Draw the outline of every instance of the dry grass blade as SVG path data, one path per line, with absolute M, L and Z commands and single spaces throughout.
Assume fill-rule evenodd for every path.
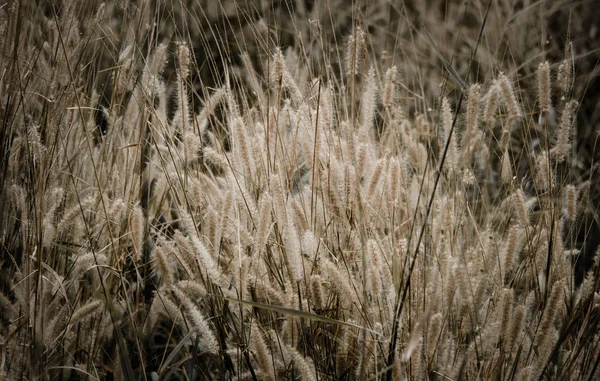
M 167 357 L 161 365 L 157 373 L 160 375 L 167 369 L 168 369 L 171 364 L 178 354 L 182 349 L 188 342 L 195 333 L 193 330 L 190 330 L 177 344 L 171 351 Z
M 275 312 L 294 317 L 300 318 L 332 324 L 338 325 L 342 325 L 363 330 L 371 334 L 378 336 L 382 336 L 382 333 L 362 326 L 345 321 L 338 320 L 315 314 L 286 307 L 269 304 L 267 304 L 251 301 L 243 300 L 222 296 L 221 298 L 230 302 L 237 303 Z

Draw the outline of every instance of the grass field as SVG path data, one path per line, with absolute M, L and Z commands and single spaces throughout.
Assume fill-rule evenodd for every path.
M 470 0 L 369 0 L 140 0 L 134 1 L 0 0 L 0 279 L 0 380 L 594 380 L 600 378 L 600 189 L 597 142 L 600 123 L 600 7 L 592 0 Z

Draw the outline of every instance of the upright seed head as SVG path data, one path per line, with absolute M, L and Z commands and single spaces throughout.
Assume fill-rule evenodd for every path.
M 242 118 L 236 118 L 232 121 L 231 125 L 233 140 L 234 140 L 235 150 L 241 160 L 240 165 L 242 170 L 246 170 L 247 176 L 251 176 L 254 171 L 254 160 L 246 132 L 247 127 Z
M 346 206 L 346 210 L 352 210 L 357 192 L 356 191 L 357 182 L 356 179 L 356 171 L 354 167 L 350 164 L 346 164 L 344 168 L 344 199 Z
M 550 161 L 548 156 L 547 151 L 544 151 L 538 155 L 536 159 L 536 182 L 538 187 L 542 190 L 550 190 L 554 185 L 554 178 Z
M 395 101 L 395 95 L 397 75 L 397 67 L 393 66 L 386 71 L 385 76 L 385 83 L 384 88 L 382 94 L 382 103 L 385 108 L 388 108 L 394 105 Z
M 401 177 L 400 169 L 400 165 L 397 159 L 394 157 L 390 159 L 388 175 L 388 201 L 390 206 L 393 207 L 397 203 L 400 186 L 400 175 Z
M 565 187 L 565 191 L 563 203 L 564 207 L 563 208 L 563 212 L 568 219 L 572 221 L 576 220 L 577 214 L 577 207 L 578 191 L 576 187 L 572 185 L 568 185 Z
M 538 357 L 537 368 L 539 371 L 545 365 L 548 353 L 551 348 L 551 344 L 554 343 L 555 337 L 555 330 L 553 326 L 554 321 L 559 313 L 561 308 L 561 299 L 563 298 L 564 290 L 564 280 L 559 280 L 553 283 L 552 289 L 546 301 L 545 307 L 537 333 L 536 338 L 537 345 L 540 350 Z
M 571 140 L 576 110 L 578 105 L 577 101 L 572 100 L 565 105 L 562 114 L 558 128 L 555 147 L 550 151 L 556 156 L 558 161 L 560 162 L 564 161 L 571 147 Z
M 538 87 L 538 98 L 540 110 L 542 113 L 550 111 L 551 107 L 551 98 L 550 75 L 550 67 L 548 61 L 539 64 L 537 73 Z
M 516 310 L 513 316 L 509 332 L 507 335 L 503 336 L 504 347 L 506 351 L 510 351 L 515 342 L 517 341 L 523 327 L 523 323 L 525 322 L 526 312 L 524 305 L 520 305 Z
M 510 157 L 507 150 L 506 149 L 502 157 L 501 175 L 501 179 L 503 184 L 510 184 L 511 181 L 513 176 L 512 171 L 511 163 L 510 161 Z
M 376 193 L 381 180 L 381 176 L 384 167 L 387 163 L 386 159 L 383 158 L 378 160 L 376 164 L 372 170 L 372 173 L 368 183 L 367 194 L 366 192 L 367 198 L 372 199 L 377 197 Z
M 272 201 L 270 196 L 266 191 L 261 197 L 260 201 L 259 214 L 259 222 L 257 226 L 256 239 L 256 252 L 259 253 L 264 250 L 267 243 L 270 232 L 272 220 L 271 212 L 272 213 L 271 203 Z
M 178 47 L 178 55 L 179 69 L 179 73 L 182 79 L 186 79 L 190 72 L 189 68 L 190 62 L 190 52 L 188 47 L 186 43 L 180 43 Z
M 164 284 L 168 286 L 172 285 L 174 281 L 174 276 L 173 271 L 169 263 L 168 256 L 168 251 L 161 245 L 157 245 L 153 251 L 154 259 L 153 268 L 157 271 L 161 278 Z
M 365 87 L 362 95 L 361 106 L 361 132 L 368 137 L 372 135 L 374 129 L 373 124 L 375 116 L 377 97 L 377 87 L 375 77 L 375 72 L 373 68 L 371 68 L 368 73 L 366 80 Z
M 571 74 L 571 67 L 570 63 L 568 59 L 564 59 L 560 64 L 558 68 L 557 77 L 557 84 L 560 90 L 564 93 L 568 93 L 570 88 Z
M 492 123 L 494 121 L 495 115 L 497 108 L 497 104 L 500 92 L 500 87 L 497 81 L 494 82 L 488 91 L 486 97 L 486 101 L 484 105 L 483 118 L 484 122 L 488 123 Z
M 519 222 L 523 228 L 527 227 L 529 224 L 529 212 L 530 206 L 528 206 L 525 195 L 522 189 L 518 189 L 512 196 L 513 199 L 512 204 L 513 209 L 513 213 L 515 213 L 519 220 Z
M 290 216 L 288 214 L 288 219 L 286 227 L 283 230 L 285 249 L 285 253 L 291 276 L 294 282 L 300 282 L 303 278 L 304 273 L 301 249 L 301 244 L 297 229 Z
M 357 27 L 354 33 L 349 37 L 347 45 L 346 56 L 346 72 L 348 77 L 360 74 L 361 70 L 362 62 L 363 55 L 366 55 L 366 45 L 365 40 L 366 40 L 364 31 L 359 27 Z
M 481 85 L 475 84 L 470 87 L 469 92 L 468 98 L 467 115 L 467 122 L 464 136 L 462 142 L 462 146 L 463 150 L 469 149 L 470 145 L 470 141 L 472 136 L 474 132 L 477 128 L 479 112 L 479 102 Z
M 500 88 L 507 108 L 509 119 L 513 120 L 520 119 L 522 115 L 520 108 L 513 86 L 511 82 L 506 75 L 502 74 L 499 79 Z
M 504 288 L 502 291 L 503 296 L 502 303 L 503 303 L 502 312 L 501 327 L 500 331 L 502 340 L 505 341 L 508 336 L 508 329 L 510 321 L 510 317 L 512 316 L 513 302 L 513 290 Z
M 426 116 L 422 114 L 418 114 L 415 120 L 415 121 L 417 133 L 421 136 L 422 136 L 428 139 L 431 134 L 431 127 L 428 121 Z
M 140 262 L 142 259 L 142 251 L 144 242 L 145 226 L 145 219 L 142 208 L 137 204 L 132 212 L 131 221 L 131 227 L 132 241 L 134 248 L 135 257 L 137 262 Z
M 271 67 L 271 74 L 270 78 L 271 84 L 274 87 L 278 86 L 281 82 L 285 67 L 285 63 L 283 55 L 280 49 L 276 49 L 272 59 L 270 67 Z
M 505 277 L 512 273 L 515 261 L 515 257 L 520 250 L 521 242 L 522 241 L 521 232 L 522 227 L 517 225 L 513 225 L 510 229 L 507 235 L 506 239 L 504 255 L 504 270 L 505 280 L 510 280 Z
M 167 59 L 167 50 L 168 46 L 165 44 L 160 44 L 157 48 L 152 58 L 150 66 L 150 73 L 154 75 L 160 74 L 164 69 Z

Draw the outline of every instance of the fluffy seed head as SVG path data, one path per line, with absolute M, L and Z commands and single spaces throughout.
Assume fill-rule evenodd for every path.
M 576 187 L 572 185 L 567 185 L 564 189 L 563 211 L 565 215 L 568 219 L 572 221 L 576 219 L 577 215 L 577 207 L 578 191 Z
M 558 128 L 555 147 L 552 149 L 552 153 L 556 156 L 558 161 L 560 162 L 564 161 L 571 148 L 571 139 L 573 132 L 573 126 L 575 119 L 575 114 L 578 106 L 578 102 L 573 100 L 567 103 L 564 108 L 561 117 Z
M 477 129 L 479 112 L 479 102 L 481 86 L 479 84 L 475 84 L 470 87 L 469 92 L 468 98 L 467 115 L 467 121 L 465 130 L 462 142 L 462 146 L 463 150 L 470 148 L 470 141 L 473 134 L 476 129 Z
M 186 79 L 190 72 L 189 65 L 190 67 L 190 52 L 189 48 L 186 43 L 180 43 L 178 46 L 178 55 L 179 69 L 180 75 L 182 79 Z
M 360 74 L 363 61 L 363 56 L 366 56 L 365 32 L 358 26 L 355 31 L 349 38 L 347 43 L 346 56 L 346 72 L 349 77 Z
M 512 181 L 512 177 L 513 177 L 511 164 L 510 159 L 510 157 L 508 153 L 508 150 L 506 150 L 503 155 L 502 158 L 501 177 L 503 185 L 504 184 L 508 184 Z
M 365 88 L 362 96 L 361 111 L 361 128 L 367 136 L 371 136 L 373 129 L 373 123 L 375 115 L 375 111 L 377 98 L 377 87 L 375 79 L 375 72 L 372 67 L 367 74 Z
M 502 74 L 499 79 L 499 83 L 500 87 L 508 112 L 509 119 L 515 120 L 516 119 L 521 119 L 522 115 L 520 108 L 513 86 L 511 82 L 506 75 Z
M 546 151 L 544 151 L 538 155 L 536 159 L 536 171 L 535 175 L 536 182 L 538 186 L 541 190 L 548 190 L 552 188 L 554 184 L 554 177 L 552 171 L 553 169 Z
M 500 87 L 497 81 L 494 81 L 493 85 L 490 88 L 486 96 L 486 101 L 484 105 L 483 120 L 488 124 L 494 122 L 495 114 L 497 109 L 497 105 L 500 93 Z
M 560 64 L 558 68 L 557 77 L 557 84 L 559 88 L 562 92 L 566 94 L 569 90 L 571 85 L 571 65 L 568 59 L 564 59 Z
M 541 112 L 548 112 L 551 107 L 551 97 L 550 74 L 550 66 L 547 61 L 542 63 L 538 67 L 537 77 L 538 83 L 538 99 L 539 105 Z
M 389 108 L 394 104 L 395 100 L 395 96 L 397 73 L 397 67 L 393 66 L 386 71 L 385 76 L 385 81 L 384 88 L 382 94 L 382 103 L 384 107 Z

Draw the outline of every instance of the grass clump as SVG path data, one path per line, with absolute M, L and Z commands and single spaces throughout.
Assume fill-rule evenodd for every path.
M 574 67 L 598 51 L 576 53 L 578 30 L 553 27 L 554 16 L 567 12 L 574 19 L 584 16 L 577 2 L 536 3 L 513 8 L 503 1 L 461 6 L 440 1 L 446 23 L 434 28 L 437 7 L 427 19 L 420 2 L 389 3 L 281 2 L 131 2 L 126 8 L 117 3 L 40 2 L 10 0 L 1 10 L 0 26 L 8 36 L 2 44 L 0 182 L 2 269 L 0 281 L 0 379 L 327 379 L 595 379 L 600 372 L 598 215 L 594 143 L 582 141 L 597 114 L 587 111 L 587 99 L 596 96 L 578 84 Z M 530 26 L 533 14 L 538 31 L 533 44 L 517 34 Z M 544 42 L 549 31 L 567 39 L 563 47 Z M 591 84 L 597 72 L 583 70 L 584 83 Z M 462 33 L 442 37 L 455 26 L 465 27 Z M 517 30 L 503 34 L 503 22 Z

